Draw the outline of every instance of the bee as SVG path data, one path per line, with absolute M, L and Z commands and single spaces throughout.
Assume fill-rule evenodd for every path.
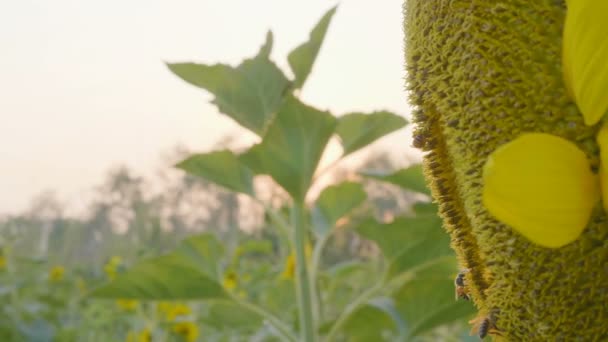
M 496 326 L 496 318 L 494 314 L 490 314 L 486 316 L 479 316 L 468 322 L 473 325 L 471 331 L 471 335 L 477 334 L 481 340 L 482 340 L 490 334 L 498 336 L 502 336 L 502 335 Z
M 421 149 L 424 149 L 426 145 L 426 141 L 427 137 L 424 133 L 416 133 L 418 134 L 414 134 L 413 141 L 413 147 Z
M 465 275 L 467 271 L 468 273 L 468 269 L 464 269 L 459 272 L 454 281 L 455 289 L 455 299 L 457 300 L 459 299 L 470 300 L 470 296 L 467 292 L 465 284 Z
M 487 336 L 490 329 L 490 326 L 491 322 L 489 318 L 490 317 L 486 317 L 481 323 L 478 329 L 478 334 L 481 340 L 482 339 L 483 339 Z

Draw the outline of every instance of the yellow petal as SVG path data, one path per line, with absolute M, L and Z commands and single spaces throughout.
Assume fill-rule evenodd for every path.
M 605 211 L 608 212 L 608 125 L 604 124 L 600 130 L 597 136 L 597 142 L 600 148 L 600 159 L 601 163 L 600 168 L 600 172 L 601 190 L 603 201 L 603 206 Z
M 553 135 L 538 133 L 527 133 L 498 148 L 489 157 L 483 169 L 483 202 L 488 211 L 497 219 L 510 226 L 532 242 L 545 247 L 558 248 L 576 240 L 585 228 L 590 217 L 592 209 L 599 199 L 599 184 L 597 176 L 593 174 L 585 154 L 571 142 Z
M 602 0 L 569 0 L 563 36 L 563 54 L 562 58 L 564 78 L 567 88 L 571 96 L 577 104 L 584 117 L 585 124 L 592 125 L 598 122 L 604 115 L 608 109 L 608 22 L 606 18 L 608 11 L 608 1 Z

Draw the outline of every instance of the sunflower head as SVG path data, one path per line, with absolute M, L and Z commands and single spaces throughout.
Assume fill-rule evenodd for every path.
M 608 11 L 586 8 L 607 1 L 568 0 L 568 10 L 564 1 L 532 1 L 406 0 L 405 12 L 406 52 L 408 87 L 415 110 L 415 145 L 426 151 L 424 163 L 426 174 L 461 266 L 468 269 L 467 279 L 472 298 L 482 313 L 494 312 L 496 327 L 508 341 L 586 340 L 608 335 L 608 328 L 596 321 L 607 314 L 604 303 L 608 301 L 608 277 L 603 277 L 608 259 L 608 228 L 598 189 L 602 135 L 598 135 L 607 97 L 588 86 L 602 84 L 604 58 L 577 56 L 589 44 L 601 52 L 608 44 L 584 40 L 608 36 L 568 32 L 570 10 L 584 18 L 599 17 Z M 578 18 L 581 27 L 597 27 Z M 580 39 L 578 43 L 566 42 L 569 36 Z M 596 13 L 580 15 L 584 9 Z M 538 175 L 534 182 L 528 175 Z

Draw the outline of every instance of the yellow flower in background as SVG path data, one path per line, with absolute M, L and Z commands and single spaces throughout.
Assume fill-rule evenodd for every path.
M 189 342 L 193 342 L 197 340 L 199 333 L 198 327 L 195 323 L 191 322 L 180 322 L 172 325 L 172 331 L 177 335 L 181 336 L 185 341 Z
M 5 269 L 7 264 L 7 261 L 5 256 L 1 253 L 0 254 L 0 271 Z
M 166 316 L 169 321 L 174 321 L 177 317 L 181 316 L 185 316 L 191 314 L 192 312 L 189 306 L 182 304 L 176 304 L 167 312 Z
M 157 310 L 158 314 L 166 316 L 167 312 L 169 312 L 173 306 L 174 304 L 170 302 L 162 301 L 157 304 Z
M 78 278 L 76 281 L 76 285 L 78 289 L 81 293 L 83 293 L 87 292 L 87 286 L 86 282 L 82 277 L 78 277 Z
M 63 266 L 54 266 L 49 272 L 49 280 L 52 282 L 58 282 L 62 280 L 64 278 L 65 270 Z
M 583 115 L 586 125 L 593 125 L 600 121 L 608 109 L 608 25 L 606 25 L 606 14 L 608 14 L 608 1 L 598 0 L 568 0 L 566 19 L 563 32 L 562 59 L 564 78 L 566 85 L 571 97 L 575 101 Z
M 286 260 L 285 265 L 280 277 L 285 280 L 293 280 L 295 277 L 296 266 L 296 262 L 295 251 L 292 251 L 289 255 Z M 312 253 L 312 246 L 308 242 L 305 246 L 305 253 L 307 260 L 310 260 Z
M 283 271 L 281 274 L 281 278 L 287 280 L 293 280 L 295 276 L 295 274 L 296 262 L 294 253 L 293 252 L 287 257 Z
M 122 258 L 119 256 L 113 256 L 109 260 L 104 267 L 104 271 L 110 280 L 114 280 L 116 277 L 118 273 L 119 268 L 122 264 Z
M 151 331 L 147 328 L 139 332 L 135 332 L 133 331 L 128 333 L 127 335 L 126 342 L 151 342 L 152 340 L 152 335 Z
M 599 199 L 599 184 L 597 176 L 592 173 L 586 155 L 572 142 L 549 134 L 537 133 L 525 134 L 495 150 L 488 159 L 483 169 L 483 202 L 488 211 L 499 220 L 507 224 L 534 243 L 547 247 L 556 248 L 567 244 L 577 239 L 586 226 L 593 208 Z
M 137 300 L 123 299 L 117 299 L 116 302 L 117 306 L 121 309 L 125 311 L 134 311 L 136 310 L 139 303 Z
M 231 270 L 225 273 L 223 279 L 223 286 L 226 290 L 231 291 L 235 289 L 238 285 L 238 278 L 236 272 L 235 272 Z
M 157 303 L 157 310 L 159 313 L 163 313 L 167 311 L 171 307 L 172 303 L 170 302 L 162 301 Z
M 175 321 L 177 317 L 190 315 L 193 312 L 189 306 L 182 303 L 160 302 L 157 307 L 159 312 L 165 315 L 165 319 L 168 321 Z
M 502 146 L 490 155 L 484 168 L 483 202 L 489 212 L 499 220 L 507 224 L 533 242 L 545 247 L 558 248 L 576 240 L 587 225 L 593 208 L 602 196 L 604 209 L 608 212 L 608 126 L 604 123 L 595 138 L 600 150 L 600 168 L 599 177 L 593 173 L 586 155 L 574 143 L 552 135 L 536 133 L 526 134 Z M 586 125 L 594 125 L 601 121 L 608 110 L 608 28 L 605 17 L 608 12 L 608 1 L 594 0 L 568 0 L 566 19 L 563 35 L 562 56 L 563 75 L 567 90 L 582 114 Z

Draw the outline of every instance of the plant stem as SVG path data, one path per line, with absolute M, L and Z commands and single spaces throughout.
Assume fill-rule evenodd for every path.
M 283 215 L 272 207 L 271 205 L 259 199 L 255 198 L 253 199 L 264 208 L 266 214 L 268 214 L 272 223 L 278 228 L 279 238 L 285 241 L 287 247 L 286 249 L 282 243 L 279 244 L 279 255 L 283 255 L 284 247 L 288 254 L 291 249 L 292 241 L 290 234 L 293 230 L 293 229 Z
M 298 297 L 299 320 L 300 324 L 301 337 L 303 342 L 316 342 L 316 327 L 312 304 L 313 300 L 312 283 L 308 271 L 307 259 L 305 251 L 305 247 L 307 243 L 308 233 L 304 203 L 301 201 L 296 201 L 293 208 L 294 230 L 294 237 L 293 241 L 295 249 L 296 263 L 296 290 Z
M 332 234 L 333 230 L 327 233 L 317 240 L 313 252 L 311 270 L 311 279 L 316 280 L 317 275 L 321 260 L 322 254 L 324 247 Z
M 318 277 L 322 254 L 324 248 L 326 244 L 333 232 L 333 226 L 332 230 L 324 235 L 316 241 L 314 246 L 311 266 L 310 271 L 310 275 L 311 281 L 313 285 L 312 289 L 314 302 L 313 303 L 313 312 L 318 321 L 323 321 L 322 310 L 322 303 L 320 295 L 319 297 L 318 284 Z

